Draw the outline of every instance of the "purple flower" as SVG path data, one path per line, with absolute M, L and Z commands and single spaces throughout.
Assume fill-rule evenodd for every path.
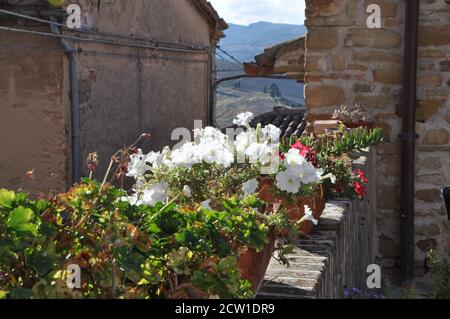
M 349 288 L 348 287 L 344 287 L 344 296 L 345 298 L 349 298 L 351 297 L 351 293 Z
M 362 293 L 362 291 L 361 290 L 357 288 L 354 288 L 353 287 L 352 292 L 357 295 L 361 295 Z

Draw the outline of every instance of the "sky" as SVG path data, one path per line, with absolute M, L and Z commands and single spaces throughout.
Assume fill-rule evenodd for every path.
M 302 25 L 304 24 L 305 16 L 305 4 L 304 0 L 209 0 L 220 15 L 223 18 L 229 23 L 245 25 L 261 21 Z

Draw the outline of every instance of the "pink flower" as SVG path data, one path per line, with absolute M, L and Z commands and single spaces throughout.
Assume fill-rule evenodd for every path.
M 360 181 L 365 184 L 368 184 L 368 180 L 367 177 L 366 177 L 364 172 L 360 169 L 359 170 L 358 168 L 357 173 L 359 176 Z
M 315 150 L 308 146 L 303 145 L 300 141 L 298 141 L 290 147 L 292 148 L 290 149 L 296 149 L 300 151 L 300 155 L 307 159 L 313 166 L 317 167 L 317 160 L 316 158 L 317 154 L 316 150 Z
M 362 198 L 363 197 L 367 194 L 366 189 L 361 183 L 357 182 L 355 182 L 354 185 L 355 191 L 358 196 Z

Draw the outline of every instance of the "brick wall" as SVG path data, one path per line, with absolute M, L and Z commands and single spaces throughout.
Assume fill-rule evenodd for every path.
M 402 97 L 403 44 L 405 0 L 306 0 L 308 33 L 306 41 L 306 83 L 305 94 L 309 120 L 328 118 L 334 109 L 344 104 L 351 106 L 357 104 L 365 107 L 385 133 L 385 144 L 379 147 L 377 152 L 378 200 L 377 222 L 379 242 L 378 256 L 387 274 L 398 275 L 400 256 L 400 144 L 401 117 L 398 111 Z M 416 259 L 418 274 L 422 272 L 426 250 L 433 248 L 442 254 L 450 251 L 450 233 L 440 192 L 443 186 L 450 185 L 450 170 L 446 170 L 450 163 L 449 131 L 450 89 L 450 2 L 445 0 L 421 1 L 420 18 L 420 54 L 418 76 L 417 131 L 420 136 L 417 142 L 416 227 Z M 366 11 L 368 4 L 379 4 L 382 11 L 382 29 L 369 29 L 366 22 L 369 15 Z

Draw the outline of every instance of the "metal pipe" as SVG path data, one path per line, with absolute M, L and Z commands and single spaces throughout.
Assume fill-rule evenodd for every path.
M 215 50 L 211 49 L 210 50 L 208 54 L 207 73 L 208 96 L 207 101 L 208 106 L 207 115 L 207 121 L 209 126 L 214 126 L 215 118 L 215 92 L 214 85 L 213 70 L 217 67 L 213 65 L 214 63 L 213 54 L 215 54 Z
M 80 182 L 81 178 L 81 157 L 80 134 L 80 123 L 79 100 L 79 93 L 77 71 L 76 50 L 63 39 L 61 37 L 60 41 L 61 45 L 69 60 L 71 100 L 71 135 L 72 157 L 72 184 Z M 60 35 L 59 28 L 55 25 L 51 24 L 51 32 L 56 35 Z M 50 19 L 54 19 L 54 17 Z
M 412 281 L 414 278 L 415 259 L 414 254 L 415 241 L 414 243 L 415 185 L 415 153 L 416 133 L 415 128 L 416 116 L 417 61 L 418 43 L 419 13 L 419 0 L 406 0 L 405 25 L 404 65 L 403 88 L 403 113 L 402 111 L 403 123 L 402 132 L 400 136 L 401 144 L 402 167 L 401 186 L 401 203 L 402 259 L 402 276 L 405 281 Z

